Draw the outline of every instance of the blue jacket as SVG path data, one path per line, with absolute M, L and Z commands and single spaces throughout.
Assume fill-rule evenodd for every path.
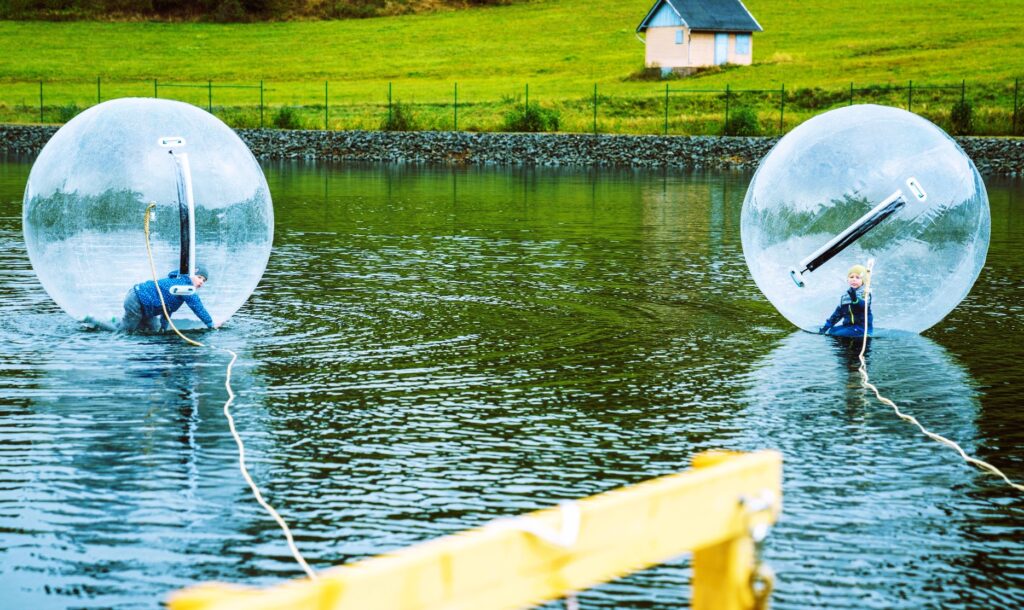
M 171 286 L 193 286 L 190 276 L 172 272 L 167 277 L 159 280 L 159 286 L 169 313 L 173 315 L 183 304 L 187 305 L 200 320 L 209 328 L 213 327 L 213 320 L 202 303 L 197 293 L 185 296 L 171 294 Z M 163 317 L 160 299 L 154 281 L 150 281 L 136 284 L 133 288 L 142 306 L 142 312 L 145 318 L 159 317 L 161 330 L 167 330 L 167 319 Z
M 826 332 L 834 326 L 856 325 L 862 328 L 865 326 L 865 313 L 867 309 L 867 329 L 872 331 L 873 321 L 873 313 L 870 308 L 871 302 L 871 296 L 864 298 L 864 286 L 858 289 L 850 288 L 842 295 L 840 304 L 826 321 L 821 332 Z

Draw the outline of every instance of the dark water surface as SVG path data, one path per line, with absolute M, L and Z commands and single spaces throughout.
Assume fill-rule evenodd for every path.
M 860 389 L 855 348 L 794 330 L 762 297 L 748 277 L 739 239 L 739 212 L 749 175 L 283 164 L 265 167 L 276 203 L 277 229 L 271 264 L 254 297 L 212 340 L 241 354 L 232 382 L 239 397 L 234 409 L 257 483 L 292 526 L 306 558 L 318 570 L 541 507 L 682 470 L 700 450 L 778 448 L 785 457 L 784 514 L 768 539 L 767 560 L 777 572 L 775 608 L 1018 608 L 1024 606 L 1024 495 L 964 464 L 954 452 L 928 439 Z M 86 330 L 55 307 L 34 277 L 22 241 L 20 204 L 29 163 L 10 159 L 0 164 L 0 608 L 154 608 L 173 589 L 211 579 L 262 585 L 300 576 L 277 527 L 254 501 L 237 469 L 237 453 L 223 416 L 225 356 L 167 337 L 127 337 Z M 879 389 L 928 426 L 1024 482 L 1024 415 L 1019 407 L 1024 381 L 1024 183 L 990 180 L 993 227 L 989 261 L 970 297 L 939 326 L 921 336 L 872 342 L 868 366 Z M 582 594 L 582 607 L 664 608 L 688 605 L 688 560 L 682 559 Z

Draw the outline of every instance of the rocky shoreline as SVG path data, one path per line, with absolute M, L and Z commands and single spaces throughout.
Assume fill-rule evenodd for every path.
M 775 137 L 661 136 L 444 132 L 318 131 L 295 131 L 264 129 L 243 129 L 236 131 L 256 157 L 262 159 L 301 159 L 336 161 L 403 162 L 452 165 L 515 165 L 600 167 L 753 169 L 779 139 Z M 983 175 L 1024 176 L 1024 138 L 960 137 L 958 141 Z M 57 129 L 53 126 L 0 125 L 0 154 L 36 155 Z

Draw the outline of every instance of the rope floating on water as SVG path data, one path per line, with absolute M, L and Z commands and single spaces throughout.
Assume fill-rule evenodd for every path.
M 151 202 L 145 210 L 144 228 L 147 253 L 153 277 L 165 319 L 177 335 L 186 342 L 197 347 L 205 347 L 229 353 L 231 358 L 226 370 L 225 387 L 229 396 L 223 407 L 223 412 L 228 422 L 230 431 L 238 447 L 240 471 L 257 501 L 271 516 L 283 531 L 289 548 L 293 556 L 311 580 L 316 580 L 317 576 L 308 564 L 295 544 L 293 536 L 287 524 L 277 511 L 265 501 L 258 487 L 248 472 L 245 460 L 245 452 L 243 440 L 236 430 L 234 419 L 230 412 L 230 406 L 236 397 L 231 386 L 231 372 L 238 356 L 234 351 L 226 348 L 204 344 L 187 337 L 178 330 L 171 319 L 158 283 L 158 278 L 150 244 L 150 212 L 157 205 Z
M 859 357 L 860 365 L 858 369 L 861 376 L 862 385 L 873 392 L 880 402 L 891 407 L 898 417 L 916 426 L 928 437 L 954 449 L 967 463 L 1001 477 L 1007 484 L 1019 491 L 1024 491 L 1024 485 L 1014 483 L 1000 470 L 991 464 L 968 455 L 958 443 L 928 430 L 915 418 L 900 411 L 895 402 L 881 395 L 877 387 L 870 383 L 866 365 L 865 354 L 868 338 L 868 321 L 870 302 L 869 298 L 871 277 L 874 263 L 873 259 L 868 261 L 865 285 L 865 331 Z

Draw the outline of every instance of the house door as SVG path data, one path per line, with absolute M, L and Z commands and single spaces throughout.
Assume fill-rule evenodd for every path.
M 715 33 L 715 44 L 714 61 L 715 65 L 726 64 L 728 57 L 728 41 L 729 35 L 726 33 Z

